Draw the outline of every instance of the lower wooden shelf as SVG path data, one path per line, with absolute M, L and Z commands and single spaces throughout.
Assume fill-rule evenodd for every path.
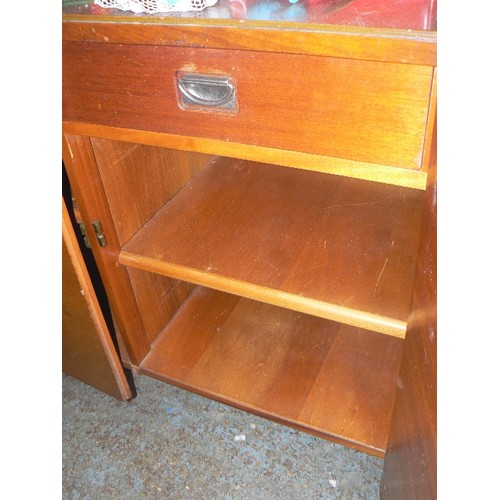
M 390 418 L 396 391 L 396 381 L 404 340 L 369 331 L 202 287 L 198 287 L 155 341 L 150 352 L 139 368 L 140 372 L 222 402 L 380 457 L 384 456 L 388 435 Z

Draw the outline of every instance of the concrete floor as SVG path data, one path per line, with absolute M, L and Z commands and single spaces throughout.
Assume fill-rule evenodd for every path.
M 173 499 L 377 499 L 383 461 L 379 459 L 309 435 L 201 397 L 144 376 L 134 376 L 138 396 L 129 402 L 120 402 L 64 374 L 62 380 L 62 499 L 108 500 Z

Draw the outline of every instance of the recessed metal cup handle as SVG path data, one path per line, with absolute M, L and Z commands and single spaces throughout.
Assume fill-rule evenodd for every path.
M 235 99 L 236 89 L 233 81 L 229 76 L 215 75 L 189 74 L 184 74 L 176 80 L 181 100 L 181 105 L 187 107 L 194 105 L 211 108 L 232 109 L 236 109 L 236 97 Z

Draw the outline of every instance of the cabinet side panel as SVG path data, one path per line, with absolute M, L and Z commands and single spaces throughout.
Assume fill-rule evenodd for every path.
M 152 343 L 156 338 L 189 296 L 195 286 L 189 283 L 144 271 L 131 268 L 127 268 L 140 311 L 150 343 Z
M 169 200 L 199 171 L 213 158 L 209 155 L 185 152 L 139 144 L 90 138 L 102 182 L 107 195 L 109 207 L 114 221 L 119 242 L 123 245 Z
M 437 306 L 437 228 L 435 140 L 434 134 L 434 150 L 432 158 L 426 198 L 412 307 L 409 319 L 395 405 L 380 490 L 381 498 L 388 499 L 432 499 L 437 497 Z
M 113 221 L 107 202 L 106 195 L 99 174 L 89 138 L 75 135 L 65 134 L 63 138 L 63 159 L 74 195 L 80 208 L 81 216 L 91 243 L 93 253 L 105 286 L 113 313 L 132 363 L 138 365 L 149 351 L 150 346 L 126 268 L 118 264 L 118 257 L 120 248 Z M 94 220 L 100 221 L 107 243 L 105 247 L 100 247 L 97 238 L 91 228 Z
M 158 210 L 181 190 L 187 182 L 211 160 L 211 156 L 131 143 L 92 138 L 91 143 L 116 230 L 117 236 L 121 246 L 129 240 Z M 151 344 L 191 292 L 193 287 L 177 280 L 136 270 L 128 269 L 129 276 L 143 321 L 147 337 Z

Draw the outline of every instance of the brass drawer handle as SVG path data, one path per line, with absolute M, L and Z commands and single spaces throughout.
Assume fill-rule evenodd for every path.
M 181 107 L 186 108 L 193 106 L 200 106 L 212 109 L 236 110 L 236 88 L 234 82 L 230 77 L 221 75 L 205 75 L 201 74 L 185 73 L 177 79 L 177 83 Z

